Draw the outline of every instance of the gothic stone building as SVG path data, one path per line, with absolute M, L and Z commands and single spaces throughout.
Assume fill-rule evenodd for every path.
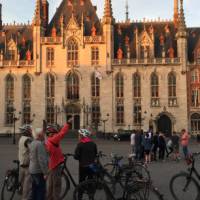
M 63 0 L 49 23 L 49 5 L 47 0 L 36 0 L 36 5 L 33 22 L 29 24 L 3 24 L 0 16 L 0 85 L 1 89 L 0 104 L 1 108 L 0 117 L 0 133 L 13 133 L 13 125 L 17 127 L 32 122 L 34 127 L 41 127 L 44 118 L 49 123 L 56 123 L 63 124 L 65 120 L 71 116 L 75 117 L 72 129 L 89 126 L 107 132 L 115 132 L 119 129 L 146 129 L 150 128 L 167 133 L 174 131 L 179 131 L 183 128 L 189 129 L 195 134 L 200 131 L 199 109 L 200 71 L 198 63 L 200 56 L 200 28 L 186 28 L 183 6 L 183 0 L 174 0 L 174 12 L 173 20 L 165 21 L 158 20 L 154 21 L 145 20 L 132 22 L 128 18 L 128 11 L 125 22 L 117 22 L 113 17 L 111 0 L 104 0 L 104 14 L 101 20 L 97 16 L 95 7 L 90 0 Z

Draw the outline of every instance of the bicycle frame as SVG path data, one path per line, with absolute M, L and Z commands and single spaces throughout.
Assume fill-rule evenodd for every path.
M 188 169 L 190 178 L 194 173 L 195 175 L 200 182 L 200 175 L 196 169 L 195 166 L 195 160 L 196 159 L 192 158 L 192 164 L 191 168 Z M 200 153 L 199 152 L 199 154 L 200 154 Z M 197 155 L 198 155 L 198 154 L 197 153 Z

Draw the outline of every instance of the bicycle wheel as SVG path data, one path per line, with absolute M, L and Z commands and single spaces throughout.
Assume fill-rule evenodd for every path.
M 163 200 L 163 195 L 161 195 L 157 188 L 156 188 L 152 186 L 151 185 L 148 189 L 148 190 L 143 191 L 143 189 L 139 191 L 131 192 L 129 190 L 127 200 Z
M 183 172 L 178 174 L 177 174 L 172 177 L 170 181 L 170 191 L 172 195 L 175 200 L 199 200 L 200 198 L 200 187 L 195 179 L 188 174 L 188 173 Z
M 64 199 L 64 198 L 67 194 L 70 189 L 70 184 L 69 180 L 67 176 L 64 172 L 62 172 L 61 179 L 61 189 L 60 200 Z
M 88 180 L 79 184 L 75 189 L 73 195 L 73 200 L 111 200 L 113 199 L 110 195 L 108 191 L 110 191 L 109 190 L 105 184 L 97 180 Z
M 15 193 L 17 189 L 16 181 L 16 177 L 15 176 L 11 174 L 11 175 L 6 176 L 4 181 L 1 193 L 1 200 L 12 200 L 14 197 Z

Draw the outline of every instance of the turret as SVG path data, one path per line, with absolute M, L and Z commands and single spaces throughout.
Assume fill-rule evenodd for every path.
M 46 30 L 48 25 L 49 19 L 49 4 L 47 0 L 42 0 L 42 11 L 43 25 L 44 29 Z
M 177 38 L 178 55 L 178 57 L 180 57 L 182 65 L 182 71 L 185 72 L 187 68 L 187 31 L 185 21 L 184 11 L 183 6 L 183 0 L 180 0 L 180 10 L 178 24 Z
M 114 59 L 114 44 L 113 40 L 114 34 L 114 27 L 113 29 L 114 20 L 113 16 L 111 0 L 105 0 L 104 10 L 104 14 L 102 22 L 103 22 L 103 31 L 104 37 L 106 40 L 106 63 L 107 63 L 106 67 L 106 71 L 110 72 L 111 70 L 112 72 L 111 66 L 113 57 Z

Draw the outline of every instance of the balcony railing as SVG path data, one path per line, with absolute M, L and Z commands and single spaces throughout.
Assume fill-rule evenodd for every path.
M 105 43 L 105 40 L 103 36 L 85 36 L 84 39 L 84 43 L 98 43 L 96 44 L 101 43 Z
M 151 107 L 160 107 L 160 98 L 156 97 L 152 97 L 151 100 Z
M 42 37 L 41 39 L 41 43 L 44 44 L 60 44 L 62 42 L 61 37 Z
M 2 60 L 4 61 L 0 61 L 0 67 L 19 67 L 30 66 L 30 67 L 34 66 L 34 62 L 33 60 L 29 61 L 25 60 L 21 60 L 17 61 L 16 59 L 16 61 L 10 60 Z
M 113 59 L 112 61 L 112 65 L 142 65 L 140 64 L 148 65 L 155 64 L 159 65 L 164 64 L 180 64 L 180 58 L 153 58 L 149 59 Z
M 168 106 L 170 107 L 174 107 L 178 106 L 177 99 L 176 97 L 170 97 L 168 100 Z

